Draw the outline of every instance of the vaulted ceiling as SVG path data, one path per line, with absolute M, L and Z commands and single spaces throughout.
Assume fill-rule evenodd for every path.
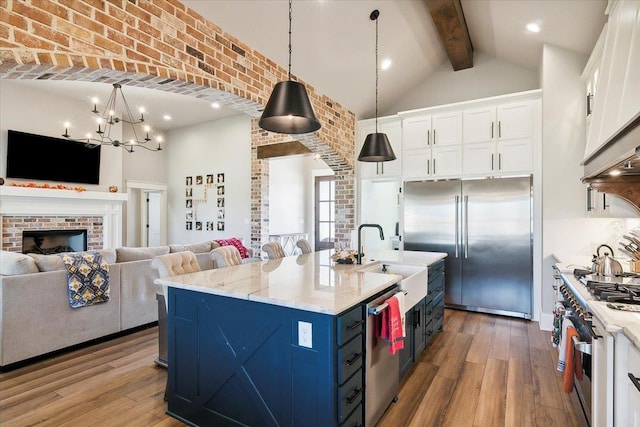
M 606 0 L 294 0 L 292 10 L 292 73 L 325 94 L 341 103 L 362 118 L 373 117 L 375 109 L 375 26 L 368 16 L 375 9 L 379 9 L 379 59 L 392 59 L 391 68 L 379 71 L 379 110 L 384 114 L 436 72 L 462 73 L 454 70 L 442 37 L 430 14 L 440 12 L 451 40 L 457 43 L 463 18 L 466 24 L 475 59 L 480 55 L 497 59 L 537 74 L 541 63 L 543 43 L 548 43 L 589 56 L 604 24 Z M 288 0 L 182 0 L 185 4 L 285 68 L 288 62 Z M 235 112 L 224 109 L 214 110 L 206 102 L 155 91 L 132 88 L 125 88 L 129 98 L 141 98 L 155 110 L 172 114 L 174 120 L 153 126 L 169 129 L 227 116 Z M 96 94 L 95 83 L 39 81 L 20 83 L 35 86 L 86 102 Z M 527 32 L 526 25 L 533 22 L 541 27 L 540 33 Z M 108 94 L 110 85 L 97 89 Z M 457 50 L 468 51 L 468 46 L 458 45 Z

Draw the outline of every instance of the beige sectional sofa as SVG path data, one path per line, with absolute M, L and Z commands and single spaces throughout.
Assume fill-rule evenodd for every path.
M 159 272 L 151 267 L 151 259 L 156 255 L 183 250 L 195 251 L 201 270 L 215 268 L 208 252 L 218 244 L 212 241 L 191 245 L 171 245 L 148 248 L 121 248 L 100 251 L 109 266 L 110 301 L 74 309 L 69 306 L 68 296 L 67 271 L 58 255 L 32 256 L 2 251 L 0 255 L 0 369 L 20 362 L 58 350 L 156 322 L 158 318 L 156 294 L 158 289 L 154 282 Z

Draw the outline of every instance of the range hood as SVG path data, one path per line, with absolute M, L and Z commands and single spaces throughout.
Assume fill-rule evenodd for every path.
M 583 162 L 585 174 L 581 181 L 587 183 L 599 191 L 617 195 L 631 202 L 640 212 L 640 116 L 612 139 L 608 144 Z

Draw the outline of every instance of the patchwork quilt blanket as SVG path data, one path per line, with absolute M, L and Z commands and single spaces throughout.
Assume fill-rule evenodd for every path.
M 109 301 L 110 297 L 109 276 L 109 268 L 107 263 L 99 252 L 77 252 L 61 254 L 62 259 L 68 272 L 68 292 L 70 307 L 77 308 L 92 305 Z

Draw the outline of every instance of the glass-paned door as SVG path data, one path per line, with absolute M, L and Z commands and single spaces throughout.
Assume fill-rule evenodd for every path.
M 335 181 L 333 176 L 319 176 L 315 178 L 315 251 L 334 248 L 335 236 Z

